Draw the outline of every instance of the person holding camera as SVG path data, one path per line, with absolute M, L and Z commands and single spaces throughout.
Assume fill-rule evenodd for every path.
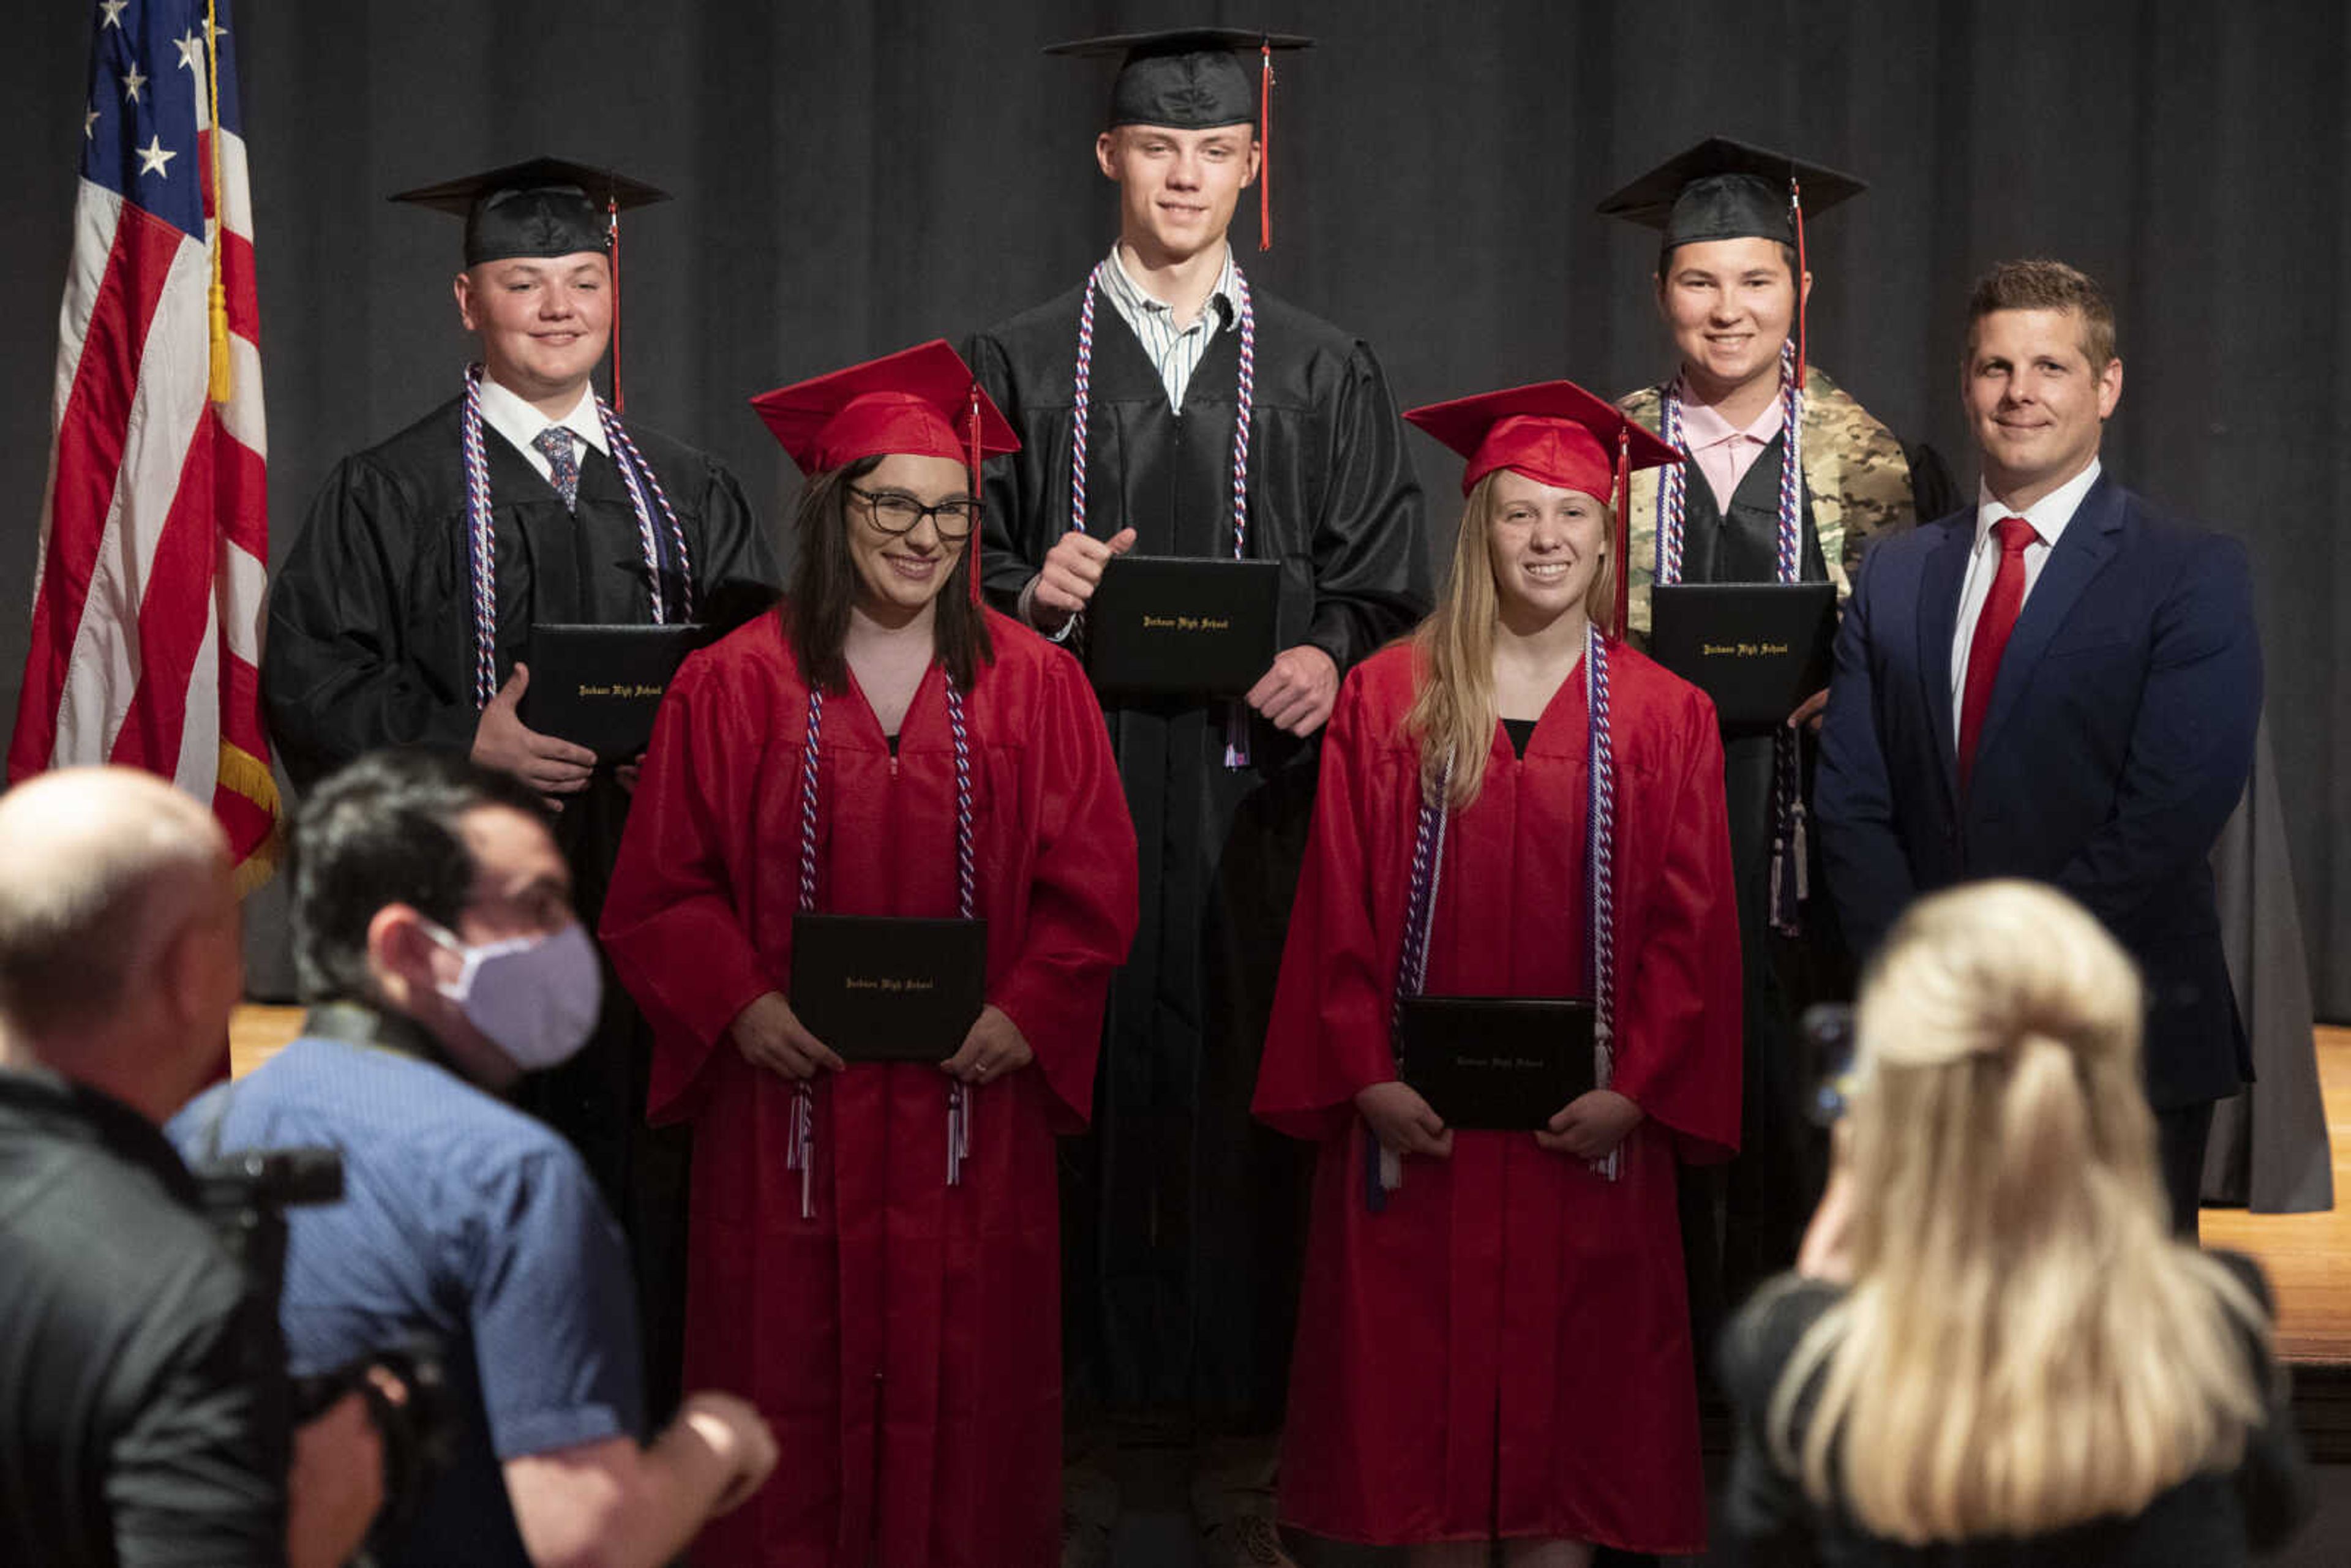
M 1735 1458 L 1722 1522 L 1748 1564 L 2154 1565 L 2225 1568 L 2282 1543 L 2306 1511 L 2308 1483 L 2272 1342 L 2272 1305 L 2258 1266 L 2172 1235 L 2155 1117 L 2141 1089 L 2144 989 L 2126 952 L 2085 908 L 2047 885 L 2010 879 L 1972 884 L 1920 900 L 1894 925 L 1861 988 L 1855 1062 L 1822 1099 L 1843 1102 L 1834 1174 L 1793 1275 L 1767 1286 L 1730 1325 L 1721 1352 L 1722 1381 L 1738 1409 Z
M 343 1201 L 290 1215 L 282 1314 L 293 1370 L 312 1377 L 420 1343 L 441 1362 L 449 1463 L 391 1505 L 396 1521 L 372 1542 L 382 1566 L 660 1564 L 677 1555 L 707 1519 L 751 1495 L 776 1461 L 768 1427 L 745 1402 L 718 1393 L 690 1395 L 669 1428 L 642 1446 L 643 1393 L 632 1279 L 622 1237 L 579 1155 L 555 1133 L 495 1097 L 527 1072 L 561 1062 L 589 1036 L 601 1003 L 597 952 L 572 910 L 568 867 L 528 784 L 445 753 L 382 752 L 360 759 L 319 785 L 298 816 L 294 843 L 293 920 L 299 979 L 313 1007 L 296 1042 L 244 1080 L 199 1098 L 172 1124 L 172 1135 L 193 1158 L 298 1145 L 339 1145 L 346 1172 Z M 407 1432 L 399 1446 L 413 1449 L 437 1435 Z
M 207 812 L 159 779 L 128 769 L 84 768 L 45 774 L 0 797 L 0 1562 L 58 1568 L 145 1568 L 163 1564 L 328 1568 L 356 1548 L 381 1496 L 381 1449 L 354 1395 L 292 1433 L 282 1347 L 268 1306 L 204 1218 L 194 1182 L 158 1128 L 214 1071 L 242 983 L 241 925 L 223 834 Z

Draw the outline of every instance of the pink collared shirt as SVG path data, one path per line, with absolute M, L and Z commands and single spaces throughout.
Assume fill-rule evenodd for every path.
M 1734 494 L 1757 456 L 1779 435 L 1783 423 L 1784 403 L 1781 398 L 1773 397 L 1755 421 L 1743 429 L 1733 427 L 1716 408 L 1688 401 L 1687 383 L 1684 383 L 1683 443 L 1708 482 L 1720 513 L 1727 515 Z

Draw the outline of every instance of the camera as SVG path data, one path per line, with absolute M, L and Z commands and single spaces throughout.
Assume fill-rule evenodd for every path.
M 1845 1113 L 1855 1073 L 1855 1023 L 1852 1007 L 1842 1004 L 1821 1004 L 1807 1008 L 1800 1019 L 1803 1056 L 1802 1082 L 1809 1086 L 1804 1107 L 1806 1117 L 1814 1126 L 1832 1127 Z
M 297 1425 L 315 1418 L 351 1392 L 361 1394 L 383 1443 L 385 1502 L 369 1536 L 372 1542 L 393 1539 L 413 1515 L 427 1481 L 450 1460 L 456 1427 L 446 1387 L 444 1347 L 430 1335 L 420 1335 L 398 1344 L 374 1347 L 341 1367 L 291 1379 L 291 1417 Z M 331 1147 L 306 1146 L 240 1152 L 192 1166 L 202 1206 L 227 1249 L 244 1270 L 256 1300 L 267 1304 L 267 1322 L 277 1323 L 283 1290 L 289 1208 L 340 1202 L 344 1195 L 342 1155 Z

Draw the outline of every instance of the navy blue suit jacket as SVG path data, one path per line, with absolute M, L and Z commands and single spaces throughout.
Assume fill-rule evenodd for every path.
M 1913 897 L 1968 880 L 2017 875 L 2055 884 L 2095 913 L 2138 962 L 2150 992 L 2145 1060 L 2151 1103 L 2163 1109 L 2229 1095 L 2251 1074 L 2222 947 L 2209 855 L 2248 779 L 2261 702 L 2262 671 L 2246 555 L 2238 542 L 2162 515 L 2102 475 L 2059 537 L 2022 610 L 2001 664 L 1965 798 L 1957 777 L 1951 647 L 1976 519 L 1974 507 L 1876 543 L 1866 557 L 1839 633 L 1814 795 L 1829 890 L 1856 954 L 1869 953 Z

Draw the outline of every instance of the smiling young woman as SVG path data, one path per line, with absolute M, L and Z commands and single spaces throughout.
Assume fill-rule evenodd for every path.
M 1280 1494 L 1284 1521 L 1338 1540 L 1411 1546 L 1414 1568 L 1484 1563 L 1498 1539 L 1514 1565 L 1581 1568 L 1597 1544 L 1671 1554 L 1698 1551 L 1705 1531 L 1696 1405 L 1677 1229 L 1676 1159 L 1723 1158 L 1739 1138 L 1739 958 L 1715 714 L 1703 695 L 1613 636 L 1623 473 L 1678 455 L 1580 387 L 1555 382 L 1413 411 L 1405 416 L 1469 459 L 1449 589 L 1418 633 L 1369 658 L 1345 683 L 1325 744 L 1317 807 L 1255 1100 L 1258 1115 L 1319 1149 Z M 1591 1003 L 1593 1090 L 1530 1109 L 1535 1133 L 1449 1126 L 1401 1070 L 1391 1027 L 1415 994 Z
M 836 1458 L 778 1479 L 705 1537 L 712 1559 L 755 1568 L 821 1560 L 847 1541 L 860 1561 L 977 1565 L 1051 1561 L 1059 1542 L 1059 1259 L 1054 1139 L 1089 1116 L 1104 993 L 1135 927 L 1135 844 L 1099 710 L 1074 658 L 974 600 L 977 462 L 1019 444 L 959 357 L 942 341 L 761 396 L 754 403 L 810 480 L 799 510 L 799 559 L 785 604 L 684 663 L 664 701 L 601 927 L 609 953 L 657 1031 L 649 1113 L 695 1127 L 686 1356 L 695 1374 L 778 1413 L 781 1443 Z M 977 1019 L 946 1061 L 847 1061 L 799 1018 L 786 994 L 801 914 L 985 922 L 986 977 Z M 876 952 L 897 956 L 891 926 L 874 926 Z

